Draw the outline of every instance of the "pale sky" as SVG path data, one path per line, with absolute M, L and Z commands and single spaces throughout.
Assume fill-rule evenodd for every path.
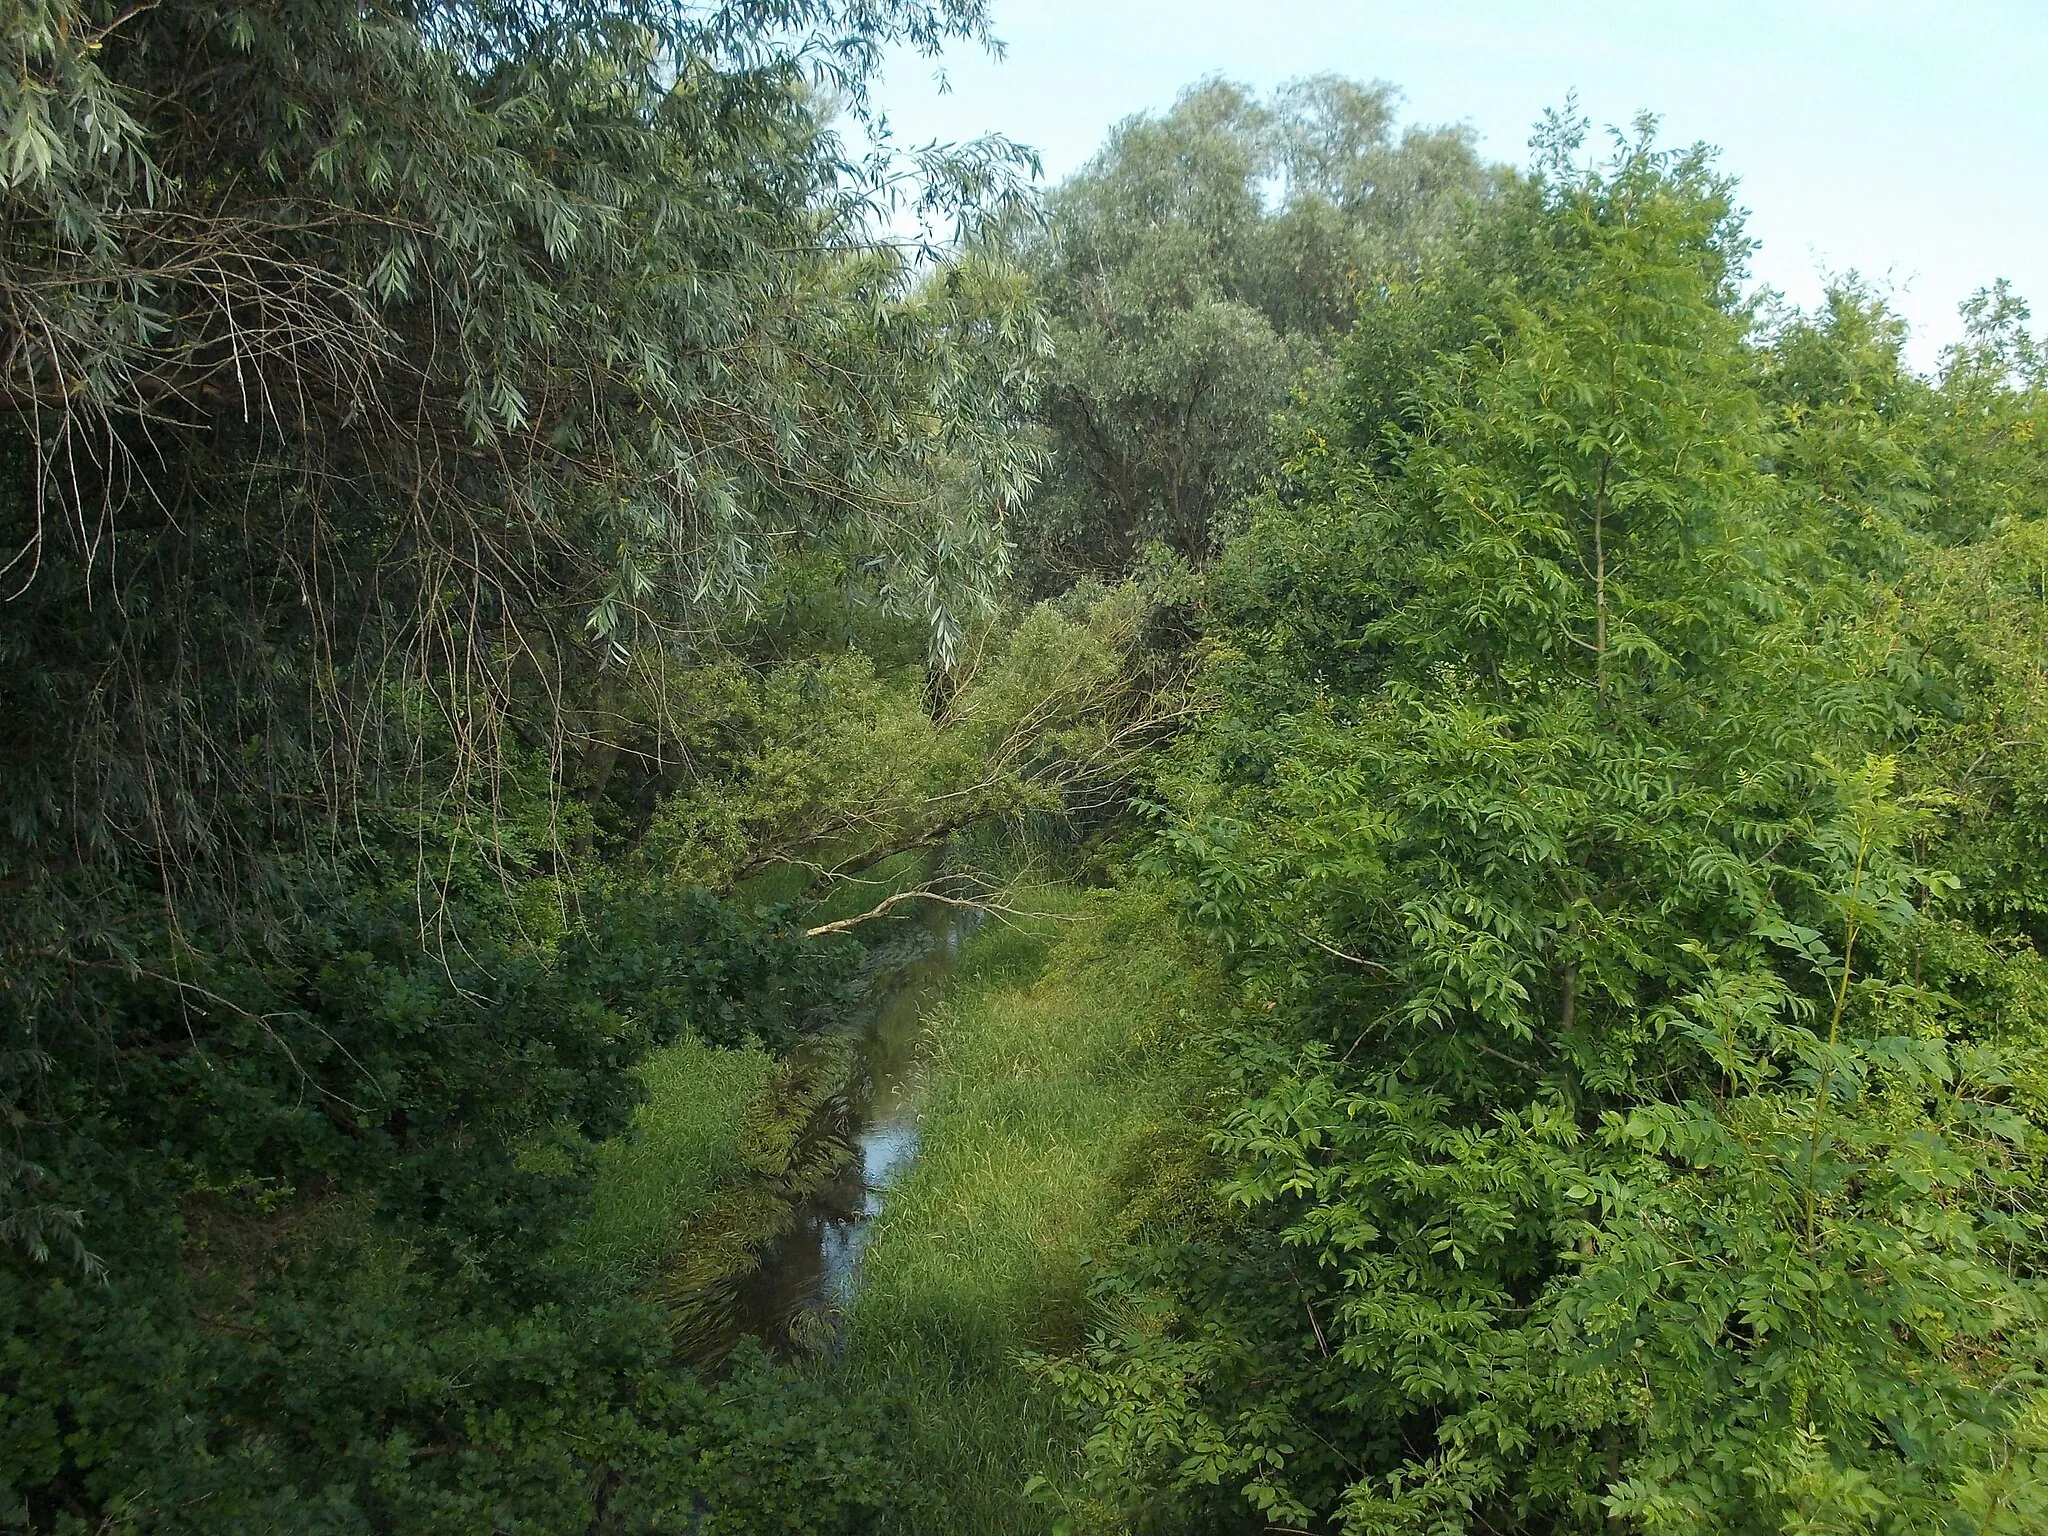
M 1716 144 L 1761 242 L 1755 274 L 1804 304 L 1818 298 L 1823 273 L 1853 268 L 1893 288 L 1895 305 L 1914 326 L 1913 360 L 1926 368 L 1959 333 L 1956 304 L 1997 277 L 2010 277 L 2048 329 L 2048 0 L 1810 0 L 1793 4 L 1752 0 L 1429 0 L 994 0 L 995 28 L 1009 50 L 1000 62 L 956 47 L 942 63 L 952 90 L 941 95 L 926 62 L 899 59 L 879 94 L 900 140 L 961 139 L 996 130 L 1035 146 L 1054 181 L 1086 161 L 1111 125 L 1134 112 L 1166 108 L 1185 84 L 1218 73 L 1263 90 L 1292 77 L 1327 71 L 1391 81 L 1406 93 L 1406 122 L 1469 121 L 1487 157 L 1523 165 L 1531 126 L 1572 91 L 1597 127 L 1626 123 L 1642 108 L 1661 115 L 1667 142 Z

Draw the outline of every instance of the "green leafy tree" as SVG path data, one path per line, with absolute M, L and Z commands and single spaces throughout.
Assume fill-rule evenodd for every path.
M 836 1002 L 845 958 L 807 939 L 796 912 L 719 899 L 617 857 L 650 820 L 659 774 L 614 766 L 678 761 L 689 683 L 791 552 L 834 560 L 941 661 L 997 597 L 1000 519 L 1033 463 L 1011 429 L 1026 400 L 1038 329 L 1016 275 L 960 253 L 955 233 L 1012 194 L 1015 153 L 1000 143 L 850 163 L 820 103 L 856 113 L 884 49 L 985 37 L 975 3 L 206 4 L 40 0 L 0 10 L 0 671 L 0 1523 L 57 1531 L 841 1529 L 872 1521 L 881 1498 L 869 1404 L 836 1404 L 764 1367 L 714 1388 L 675 1366 L 660 1312 L 596 1282 L 564 1241 L 583 1211 L 591 1145 L 628 1125 L 646 1052 L 679 1034 L 786 1045 Z M 874 236 L 894 187 L 943 235 L 929 261 Z
M 1830 289 L 1819 313 L 1780 316 L 1771 331 L 1760 387 L 1777 421 L 1770 459 L 1779 474 L 1798 483 L 1820 517 L 1810 533 L 1821 561 L 1814 574 L 1831 571 L 1896 579 L 1919 554 L 1934 531 L 1936 502 L 1928 459 L 1936 393 L 1902 359 L 1907 328 L 1853 278 Z
M 1348 328 L 1358 290 L 1453 232 L 1461 203 L 1492 185 L 1460 130 L 1394 130 L 1394 90 L 1320 76 L 1282 89 L 1268 105 L 1223 80 L 1196 85 L 1166 114 L 1121 123 L 1094 162 L 1051 194 L 1042 224 L 1020 242 L 1049 314 L 1053 358 L 1039 409 L 1051 458 L 1045 481 L 1017 526 L 1034 581 L 1056 587 L 1083 573 L 1122 574 L 1154 539 L 1190 558 L 1206 559 L 1217 546 L 1220 516 L 1259 488 L 1269 471 L 1272 421 L 1331 336 Z
M 2017 522 L 2039 517 L 2048 501 L 2048 348 L 2029 331 L 2030 310 L 2008 284 L 2000 281 L 1964 304 L 1965 340 L 1946 353 L 1941 381 L 1939 431 L 1929 453 L 1935 483 L 1941 492 L 1946 536 L 1961 539 L 2001 530 Z
M 2017 1057 L 1914 968 L 1914 947 L 1954 881 L 1923 866 L 1940 799 L 1901 794 L 1892 756 L 1902 681 L 1875 609 L 1843 605 L 1846 578 L 1814 579 L 1823 490 L 1772 460 L 1779 431 L 1737 286 L 1747 245 L 1704 154 L 1657 151 L 1646 128 L 1603 167 L 1575 164 L 1576 134 L 1553 124 L 1546 162 L 1501 212 L 1475 323 L 1395 392 L 1368 313 L 1348 354 L 1354 371 L 1290 468 L 1299 502 L 1266 508 L 1217 573 L 1213 664 L 1226 704 L 1194 737 L 1163 808 L 1159 862 L 1238 970 L 1245 1018 L 1230 1030 L 1245 1097 L 1217 1132 L 1228 1212 L 1104 1280 L 1105 1323 L 1084 1358 L 1046 1367 L 1090 1424 L 1090 1468 L 1074 1507 L 1111 1523 L 1395 1531 L 2025 1529 L 2040 1513 L 2040 1248 L 2028 1125 L 2011 1100 Z

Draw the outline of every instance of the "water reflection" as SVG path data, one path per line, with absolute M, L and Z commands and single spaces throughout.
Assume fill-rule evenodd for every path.
M 857 1285 L 860 1261 L 885 1196 L 914 1161 L 920 1145 L 919 1058 L 927 1009 L 942 993 L 958 962 L 960 946 L 982 918 L 979 911 L 932 905 L 905 937 L 905 959 L 885 972 L 875 986 L 861 1022 L 855 1076 L 845 1100 L 845 1134 L 853 1150 L 841 1170 L 797 1204 L 786 1230 L 763 1250 L 756 1268 L 738 1281 L 707 1353 L 722 1353 L 741 1336 L 753 1333 L 779 1354 L 829 1347 L 837 1335 L 838 1317 Z

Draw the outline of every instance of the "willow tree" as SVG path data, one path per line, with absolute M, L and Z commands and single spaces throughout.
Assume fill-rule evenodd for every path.
M 894 5 L 740 6 L 699 13 L 662 7 L 157 7 L 137 14 L 67 6 L 18 11 L 7 168 L 7 383 L 15 455 L 10 619 L 45 637 L 105 633 L 70 610 L 126 614 L 106 670 L 65 699 L 10 701 L 10 719 L 56 720 L 108 750 L 29 755 L 17 782 L 68 759 L 63 834 L 166 852 L 219 839 L 177 786 L 245 779 L 246 719 L 216 734 L 170 723 L 215 716 L 170 703 L 258 675 L 232 709 L 275 717 L 273 665 L 300 667 L 316 705 L 275 744 L 297 777 L 363 769 L 378 698 L 417 691 L 469 750 L 490 735 L 522 689 L 560 692 L 598 663 L 653 652 L 724 603 L 744 602 L 779 543 L 835 539 L 878 561 L 896 601 L 920 609 L 943 645 L 1000 568 L 991 528 L 1025 467 L 1008 442 L 1021 314 L 997 284 L 955 279 L 910 298 L 906 258 L 867 234 L 882 183 L 847 166 L 813 103 L 826 83 L 853 101 L 885 41 L 975 34 L 978 13 Z M 964 203 L 993 183 L 1000 149 L 933 153 L 927 199 Z M 976 466 L 980 495 L 962 507 L 914 488 L 959 460 Z M 145 769 L 114 745 L 153 720 L 170 729 Z M 208 665 L 180 643 L 210 599 Z M 152 583 L 189 594 L 179 607 L 140 601 Z
M 853 160 L 820 104 L 858 117 L 884 49 L 984 39 L 980 5 L 863 0 L 677 6 L 623 3 L 37 3 L 0 15 L 0 527 L 0 826 L 0 1266 L 0 1519 L 58 1528 L 579 1529 L 661 1500 L 710 1519 L 688 1384 L 643 1373 L 662 1356 L 654 1322 L 582 1283 L 557 1246 L 575 1213 L 582 1151 L 631 1113 L 634 1062 L 683 1027 L 779 1032 L 832 982 L 801 936 L 676 887 L 614 901 L 576 871 L 604 833 L 579 795 L 622 741 L 658 763 L 679 753 L 663 688 L 790 549 L 839 551 L 874 600 L 916 619 L 941 655 L 1001 571 L 997 523 L 1029 467 L 1010 433 L 1034 349 L 1018 285 L 988 263 L 954 259 L 956 229 L 1007 198 L 1015 153 L 997 143 Z M 818 1525 L 861 1459 L 783 1465 Z M 892 198 L 915 201 L 934 248 L 878 240 Z
M 1055 345 L 1040 408 L 1051 464 L 1020 525 L 1020 543 L 1038 583 L 1057 587 L 1081 574 L 1119 574 L 1154 540 L 1198 562 L 1214 553 L 1224 516 L 1264 483 L 1272 468 L 1272 420 L 1333 337 L 1349 329 L 1360 292 L 1456 232 L 1463 203 L 1485 197 L 1493 183 L 1461 129 L 1396 129 L 1397 92 L 1328 75 L 1293 83 L 1262 102 L 1228 81 L 1208 80 L 1186 91 L 1169 111 L 1119 123 L 1095 159 L 1050 194 L 1044 217 L 1020 244 L 1046 303 Z

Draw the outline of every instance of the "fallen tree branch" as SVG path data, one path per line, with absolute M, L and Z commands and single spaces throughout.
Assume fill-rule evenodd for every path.
M 988 902 L 952 897 L 921 887 L 892 894 L 867 911 L 855 916 L 818 925 L 805 930 L 805 936 L 813 938 L 843 932 L 886 915 L 897 905 L 907 900 L 924 899 L 956 907 L 987 911 L 991 907 Z
M 855 916 L 818 925 L 805 930 L 805 937 L 820 937 L 842 932 L 887 915 L 895 906 L 910 900 L 923 899 L 954 907 L 978 911 L 1007 924 L 1013 919 L 1046 922 L 1076 922 L 1084 920 L 1075 915 L 1053 912 L 1032 911 L 1010 905 L 1001 899 L 1001 891 L 977 898 L 966 898 L 947 895 L 927 885 L 893 893 L 867 911 Z

